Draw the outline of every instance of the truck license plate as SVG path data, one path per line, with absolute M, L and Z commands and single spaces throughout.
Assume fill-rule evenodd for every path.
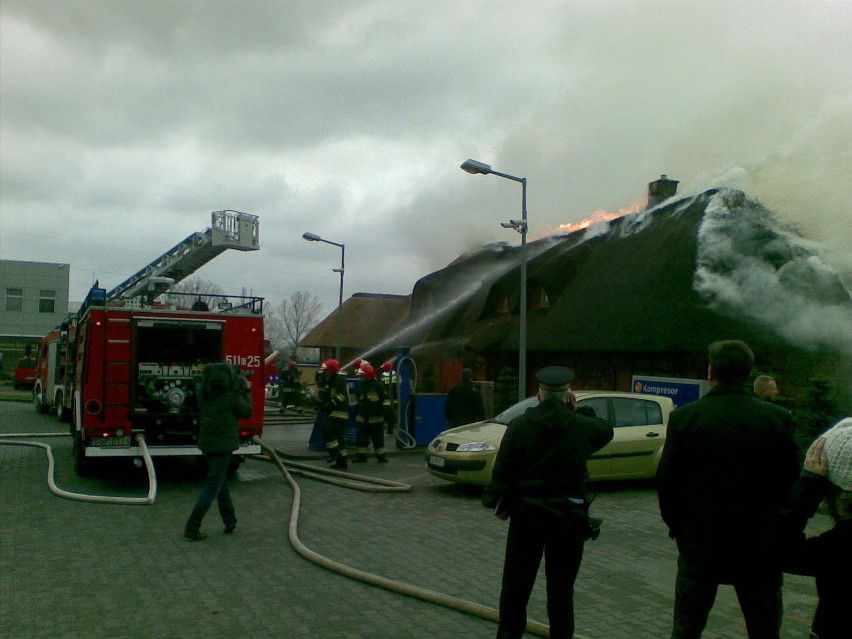
M 430 455 L 429 460 L 429 464 L 440 468 L 444 467 L 445 463 L 445 459 L 434 455 Z
M 114 436 L 112 437 L 92 437 L 90 441 L 90 446 L 115 446 L 130 447 L 130 436 Z

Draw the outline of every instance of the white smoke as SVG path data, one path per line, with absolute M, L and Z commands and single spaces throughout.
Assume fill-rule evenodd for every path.
M 744 316 L 772 327 L 778 334 L 796 344 L 809 349 L 825 346 L 852 357 L 852 306 L 849 294 L 835 271 L 824 262 L 805 241 L 780 226 L 765 209 L 745 199 L 743 192 L 723 190 L 711 197 L 698 233 L 697 267 L 694 280 L 694 288 L 711 302 L 712 306 L 723 311 Z

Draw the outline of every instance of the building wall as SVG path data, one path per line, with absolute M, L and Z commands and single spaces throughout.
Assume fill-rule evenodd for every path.
M 69 311 L 69 284 L 70 264 L 0 260 L 0 349 L 7 363 L 6 370 L 19 357 L 23 355 L 27 344 L 36 343 L 40 337 L 46 334 L 65 319 Z

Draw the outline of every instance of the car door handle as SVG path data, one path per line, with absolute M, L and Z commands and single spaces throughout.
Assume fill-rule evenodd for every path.
M 651 438 L 659 437 L 659 433 L 651 431 L 651 432 L 646 433 L 646 437 Z

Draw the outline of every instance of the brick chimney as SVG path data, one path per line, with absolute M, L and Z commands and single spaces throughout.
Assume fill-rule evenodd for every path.
M 675 195 L 677 191 L 678 180 L 668 179 L 667 175 L 662 174 L 658 180 L 648 183 L 648 202 L 646 206 L 647 209 L 653 208 L 665 200 Z

